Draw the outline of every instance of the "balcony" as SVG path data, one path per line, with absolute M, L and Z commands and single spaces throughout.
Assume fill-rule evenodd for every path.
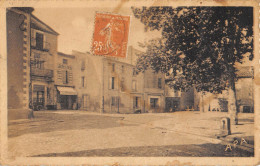
M 36 38 L 31 38 L 31 48 L 34 49 L 41 51 L 48 52 L 50 49 L 51 48 L 50 43 L 49 43 L 45 41 L 37 41 Z
M 31 69 L 31 76 L 36 76 L 43 77 L 52 78 L 53 76 L 53 70 L 47 69 L 41 69 L 33 67 Z

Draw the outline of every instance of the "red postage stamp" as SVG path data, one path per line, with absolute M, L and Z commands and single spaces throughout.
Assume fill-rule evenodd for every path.
M 102 55 L 107 56 L 120 57 L 125 58 L 126 56 L 128 37 L 129 32 L 130 16 L 125 16 L 110 14 L 96 13 L 95 22 L 95 26 L 92 45 L 92 50 L 95 55 Z

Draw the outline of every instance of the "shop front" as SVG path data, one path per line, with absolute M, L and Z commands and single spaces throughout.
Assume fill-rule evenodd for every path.
M 32 101 L 33 101 L 32 104 L 32 108 L 35 110 L 40 110 L 44 109 L 45 105 L 45 86 L 43 85 L 35 85 L 33 86 Z
M 72 87 L 65 87 L 57 86 L 57 109 L 77 110 L 75 109 L 77 109 L 77 94 L 76 90 Z

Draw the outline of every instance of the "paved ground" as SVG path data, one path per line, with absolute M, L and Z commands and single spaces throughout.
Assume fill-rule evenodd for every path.
M 40 111 L 35 113 L 35 119 L 31 120 L 15 120 L 9 121 L 9 148 L 10 156 L 83 156 L 177 156 L 253 156 L 253 152 L 237 148 L 232 147 L 232 151 L 225 151 L 227 143 L 215 138 L 220 125 L 219 119 L 227 114 L 221 113 L 179 112 L 171 113 L 145 114 L 103 114 L 80 111 Z M 239 114 L 240 125 L 232 126 L 233 137 L 244 138 L 253 145 L 253 132 L 254 128 L 253 123 L 253 114 Z

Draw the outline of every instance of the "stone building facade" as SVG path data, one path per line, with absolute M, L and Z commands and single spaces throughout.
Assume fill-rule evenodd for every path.
M 168 112 L 180 110 L 227 111 L 227 92 L 217 95 L 209 93 L 199 93 L 193 88 L 186 92 L 182 92 L 171 89 L 164 83 L 168 79 L 161 73 L 155 73 L 150 69 L 142 73 L 137 74 L 135 70 L 136 55 L 141 52 L 129 45 L 127 57 L 122 59 L 102 56 L 95 56 L 90 53 L 85 53 L 73 51 L 72 55 L 62 53 L 57 51 L 57 38 L 59 34 L 46 24 L 32 14 L 34 8 L 21 8 L 9 8 L 6 13 L 7 27 L 7 50 L 8 88 L 8 108 L 11 109 L 76 109 L 112 113 L 161 112 Z M 253 86 L 254 72 L 252 66 L 240 66 L 237 74 L 239 78 L 236 83 L 236 88 L 237 102 L 240 112 L 254 112 L 254 90 Z
M 238 67 L 237 68 L 237 78 L 238 78 L 235 84 L 236 91 L 236 95 L 238 110 L 238 112 L 245 113 L 253 113 L 254 111 L 254 84 L 253 86 L 254 80 L 254 71 L 252 66 L 240 66 Z M 207 92 L 200 92 L 200 98 L 196 100 L 200 100 L 200 106 L 202 111 L 205 112 L 211 111 L 212 112 L 216 111 L 217 112 L 228 112 L 228 92 L 229 91 L 225 90 L 220 94 L 214 94 Z
M 109 113 L 124 113 L 147 112 L 163 112 L 165 104 L 164 97 L 164 75 L 159 73 L 154 73 L 150 70 L 137 74 L 135 70 L 135 66 L 131 64 L 114 58 L 99 56 L 95 56 L 88 53 L 83 53 L 75 51 L 72 53 L 79 59 L 84 59 L 80 60 L 82 65 L 78 65 L 78 69 L 74 71 L 78 72 L 76 89 L 78 94 L 79 109 Z M 84 82 L 85 83 L 84 88 L 82 85 L 83 77 L 86 78 Z M 86 66 L 83 71 L 82 66 Z
M 54 87 L 54 63 L 57 52 L 57 39 L 58 33 L 51 28 L 32 14 L 34 8 L 21 8 L 17 7 L 8 9 L 6 14 L 7 18 L 7 35 L 8 79 L 8 108 L 15 108 L 26 109 L 31 108 L 40 109 L 44 109 L 55 104 L 53 91 Z
M 8 108 L 26 109 L 30 108 L 38 110 L 43 109 L 79 109 L 113 113 L 155 112 L 163 112 L 165 107 L 164 86 L 164 76 L 160 73 L 155 73 L 151 70 L 138 74 L 135 71 L 135 60 L 133 55 L 139 51 L 129 46 L 127 58 L 122 59 L 94 56 L 89 53 L 82 53 L 75 51 L 72 55 L 61 53 L 57 51 L 57 38 L 59 34 L 46 24 L 32 14 L 33 8 L 11 8 L 7 10 L 7 29 L 8 33 L 7 37 L 8 69 Z
M 29 96 L 30 74 L 30 28 L 31 14 L 34 8 L 10 8 L 6 10 L 7 40 L 7 56 L 8 86 L 8 109 L 25 109 L 29 108 Z
M 76 81 L 74 79 L 74 69 L 75 71 L 77 65 L 75 56 L 58 52 L 55 63 L 55 96 L 57 109 L 77 109 L 77 93 L 75 89 L 75 85 Z
M 73 79 L 75 87 L 75 89 L 77 93 L 77 108 L 81 110 L 89 110 L 90 106 L 91 107 L 89 100 L 90 101 L 89 91 L 92 91 L 93 96 L 95 92 L 98 91 L 98 88 L 95 88 L 95 82 L 99 81 L 97 80 L 90 80 L 90 76 L 92 78 L 96 78 L 92 76 L 98 73 L 91 73 L 89 69 L 93 67 L 92 65 L 94 64 L 90 63 L 87 57 L 88 53 L 87 54 L 75 51 L 73 51 L 72 55 L 76 57 L 75 58 L 73 69 Z M 92 89 L 93 87 L 94 89 L 94 90 Z M 95 101 L 91 102 L 94 103 L 94 102 Z
M 30 87 L 29 92 L 30 90 L 29 96 L 31 104 L 34 109 L 52 109 L 56 106 L 55 95 L 54 82 L 55 58 L 57 55 L 57 37 L 59 34 L 47 25 L 33 15 L 32 14 L 31 21 L 31 46 L 30 71 L 31 69 L 30 76 Z
M 236 91 L 237 103 L 239 108 L 239 112 L 250 113 L 254 112 L 254 71 L 252 66 L 243 66 L 245 67 L 241 67 L 237 74 L 238 74 L 239 78 L 236 83 Z

